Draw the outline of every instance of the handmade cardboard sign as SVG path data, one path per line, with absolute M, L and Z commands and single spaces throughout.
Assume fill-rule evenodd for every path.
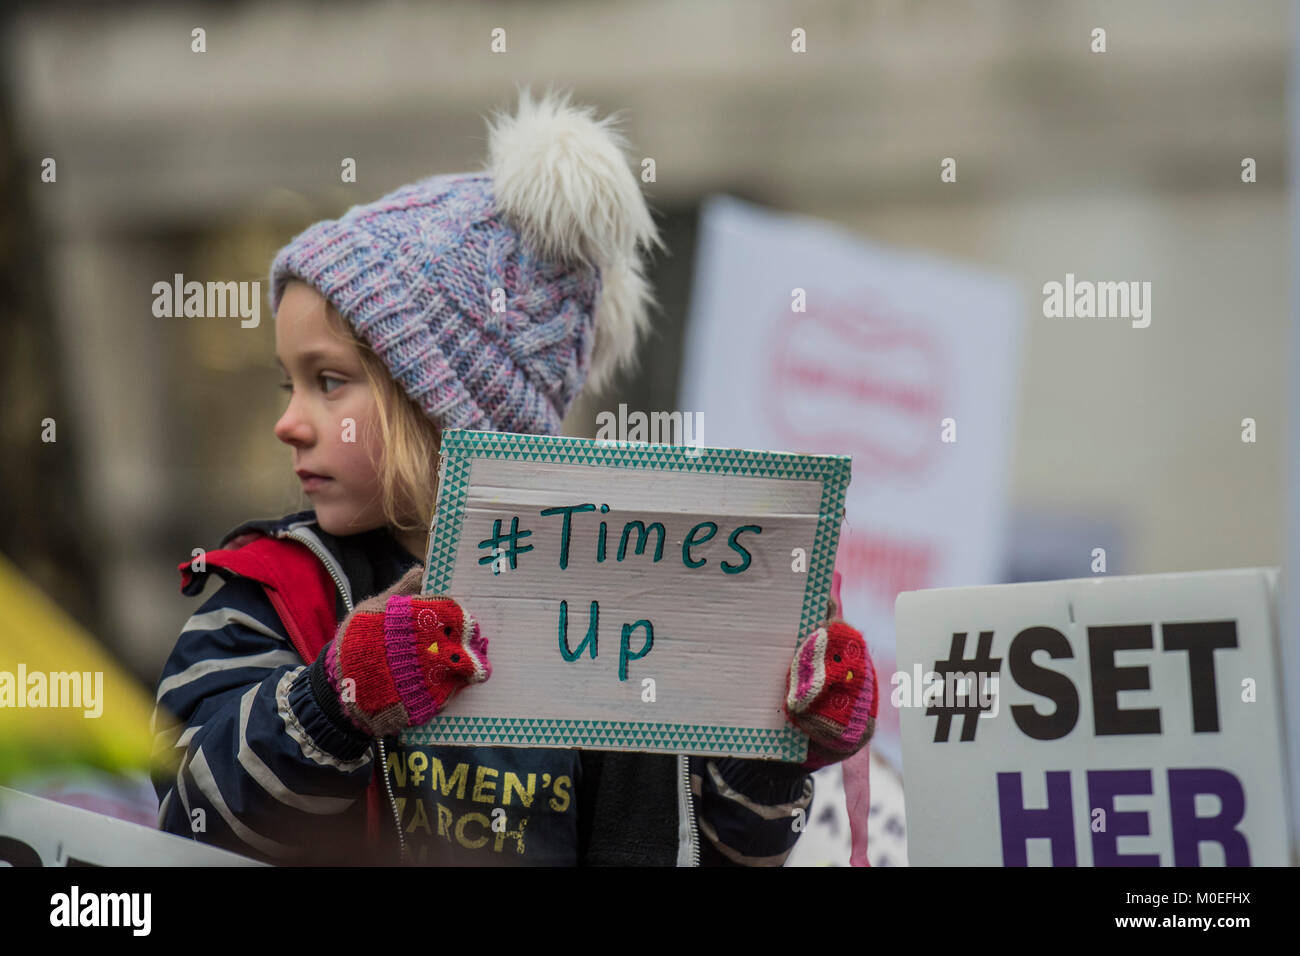
M 566 747 L 735 755 L 802 761 L 808 740 L 786 721 L 781 707 L 795 643 L 825 619 L 850 463 L 845 457 L 450 430 L 443 433 L 440 487 L 423 592 L 453 596 L 476 618 L 489 642 L 490 680 L 460 692 L 435 720 L 402 736 L 408 746 L 437 744 Z
M 905 592 L 896 601 L 899 666 L 890 689 L 901 714 L 909 858 L 914 865 L 1190 866 L 1286 865 L 1289 851 L 1274 606 L 1275 569 L 1255 569 L 1072 580 Z

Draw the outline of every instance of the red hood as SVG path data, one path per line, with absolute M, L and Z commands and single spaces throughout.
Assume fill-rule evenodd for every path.
M 199 558 L 179 563 L 182 593 L 193 595 L 201 591 L 209 574 L 216 570 L 226 580 L 233 576 L 245 577 L 262 584 L 303 660 L 310 663 L 334 636 L 337 625 L 335 610 L 336 586 L 327 568 L 308 546 L 294 539 L 273 536 L 261 531 L 248 531 L 227 541 L 225 548 L 206 552 L 202 557 L 206 569 L 197 572 L 192 566 Z

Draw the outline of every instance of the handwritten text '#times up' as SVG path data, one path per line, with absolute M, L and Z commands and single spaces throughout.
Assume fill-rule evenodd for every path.
M 489 553 L 479 558 L 479 564 L 492 566 L 494 573 L 517 569 L 520 556 L 535 550 L 533 545 L 520 542 L 533 534 L 530 529 L 520 527 L 520 516 L 513 515 L 508 530 L 503 529 L 503 518 L 494 519 L 492 535 L 477 544 Z M 644 555 L 654 537 L 653 564 L 663 560 L 668 534 L 663 522 L 626 521 L 618 536 L 614 561 L 621 562 L 627 558 L 628 546 L 632 543 L 635 555 Z M 592 660 L 598 657 L 599 601 L 589 601 L 587 635 L 574 650 L 568 639 L 568 600 L 560 600 L 558 611 L 558 649 L 564 661 L 572 663 L 587 653 Z M 653 650 L 655 638 L 654 625 L 648 618 L 621 625 L 618 680 L 627 681 L 629 663 L 645 658 Z M 562 521 L 558 552 L 552 556 L 561 570 L 568 570 L 575 514 L 599 511 L 603 516 L 610 511 L 608 504 L 585 503 L 544 509 L 537 512 L 540 518 Z M 683 565 L 690 570 L 706 569 L 710 564 L 708 543 L 717 537 L 721 529 L 717 522 L 706 520 L 695 523 L 681 540 L 680 554 Z M 742 575 L 752 565 L 752 554 L 741 540 L 743 533 L 758 537 L 764 529 L 754 523 L 733 528 L 727 536 L 725 557 L 716 560 L 723 575 Z M 610 556 L 609 522 L 601 520 L 595 543 L 594 558 L 596 563 L 604 563 Z M 633 637 L 639 633 L 640 648 L 632 649 Z
M 535 549 L 532 544 L 520 544 L 521 540 L 532 535 L 532 530 L 519 528 L 520 517 L 511 517 L 509 530 L 502 531 L 503 519 L 494 519 L 492 536 L 479 542 L 477 547 L 491 552 L 479 558 L 479 565 L 492 565 L 495 572 L 518 568 L 518 557 Z M 662 561 L 668 536 L 664 524 L 658 520 L 647 525 L 642 519 L 625 522 L 618 540 L 616 561 L 624 561 L 633 533 L 637 535 L 633 554 L 640 555 L 645 553 L 652 534 L 656 536 L 653 562 Z M 560 570 L 567 570 L 569 563 L 574 514 L 597 511 L 595 503 L 541 509 L 538 516 L 562 519 L 559 549 L 555 556 Z M 717 522 L 707 520 L 696 523 L 683 537 L 680 551 L 684 567 L 691 569 L 704 568 L 709 562 L 707 556 L 694 554 L 694 549 L 705 545 L 716 537 L 720 529 Z M 742 533 L 762 534 L 761 525 L 747 524 L 736 527 L 728 536 L 726 545 L 740 557 L 740 562 L 721 560 L 718 565 L 724 574 L 739 575 L 750 567 L 753 555 L 739 540 Z M 608 521 L 601 520 L 595 546 L 595 563 L 606 562 L 609 552 Z M 601 504 L 598 510 L 602 514 L 609 514 L 609 505 Z

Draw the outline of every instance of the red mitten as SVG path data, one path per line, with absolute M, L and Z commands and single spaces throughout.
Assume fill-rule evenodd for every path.
M 420 726 L 433 718 L 462 686 L 486 681 L 492 672 L 486 656 L 487 639 L 480 634 L 478 624 L 456 601 L 445 597 L 417 597 L 425 569 L 416 566 L 387 592 L 362 602 L 341 624 L 334 640 L 325 651 L 324 670 L 346 714 L 359 729 L 374 738 L 392 735 L 407 727 Z
M 876 670 L 862 634 L 842 620 L 837 619 L 812 632 L 800 642 L 791 665 L 784 709 L 789 720 L 810 737 L 808 757 L 803 766 L 812 770 L 843 760 L 862 749 L 873 736 L 878 708 Z

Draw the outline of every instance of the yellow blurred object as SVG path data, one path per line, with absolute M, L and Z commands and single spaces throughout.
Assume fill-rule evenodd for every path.
M 86 632 L 5 557 L 0 554 L 0 783 L 25 773 L 68 765 L 87 765 L 113 771 L 149 769 L 152 744 L 149 726 L 153 705 L 150 695 Z

